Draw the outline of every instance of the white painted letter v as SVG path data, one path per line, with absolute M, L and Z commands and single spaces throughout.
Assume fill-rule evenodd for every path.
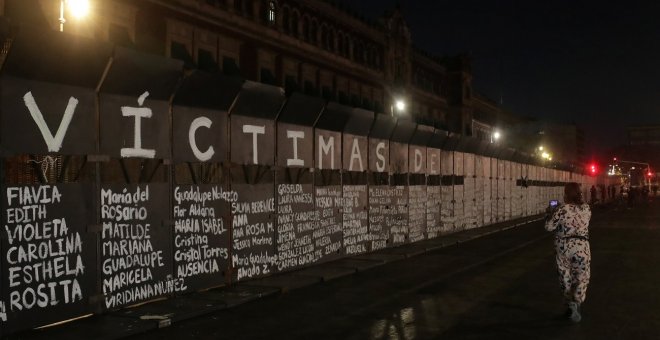
M 75 97 L 70 97 L 63 117 L 59 127 L 54 138 L 48 127 L 41 112 L 40 111 L 30 91 L 28 92 L 23 97 L 25 104 L 38 127 L 47 145 L 49 152 L 58 152 L 61 148 L 65 134 L 71 121 L 77 105 L 79 101 Z

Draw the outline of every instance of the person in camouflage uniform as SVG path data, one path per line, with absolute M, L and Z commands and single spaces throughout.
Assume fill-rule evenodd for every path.
M 564 204 L 554 209 L 549 209 L 544 229 L 555 233 L 556 262 L 559 276 L 559 282 L 566 302 L 568 306 L 567 315 L 572 321 L 577 322 L 581 321 L 581 314 L 580 305 L 584 302 L 590 278 L 590 267 L 591 257 L 588 228 L 591 216 L 591 211 L 589 205 L 584 203 L 580 188 L 578 183 L 567 183 L 564 189 Z

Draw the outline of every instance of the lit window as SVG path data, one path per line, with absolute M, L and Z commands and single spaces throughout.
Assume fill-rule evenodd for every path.
M 276 5 L 274 1 L 270 1 L 269 3 L 268 16 L 268 21 L 271 23 L 275 23 L 276 13 Z

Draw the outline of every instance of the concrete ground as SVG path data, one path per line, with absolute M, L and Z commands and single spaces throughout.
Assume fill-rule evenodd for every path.
M 646 206 L 639 206 L 632 209 L 595 208 L 591 226 L 592 277 L 583 311 L 583 321 L 576 325 L 562 318 L 564 310 L 555 273 L 552 239 L 539 222 L 492 234 L 454 246 L 443 248 L 338 279 L 259 300 L 204 316 L 176 323 L 167 328 L 135 336 L 139 339 L 468 339 L 660 339 L 660 201 Z

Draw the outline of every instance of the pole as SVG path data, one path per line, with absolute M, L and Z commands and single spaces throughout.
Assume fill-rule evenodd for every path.
M 66 21 L 64 17 L 64 6 L 65 0 L 60 0 L 60 15 L 59 19 L 60 27 L 60 32 L 63 32 L 64 30 L 64 24 Z

